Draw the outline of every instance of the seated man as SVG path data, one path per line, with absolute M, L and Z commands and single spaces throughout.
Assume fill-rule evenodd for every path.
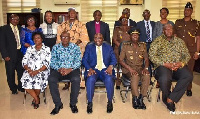
M 70 35 L 67 31 L 63 31 L 61 35 L 61 43 L 54 45 L 52 49 L 52 54 L 50 66 L 52 69 L 52 70 L 48 78 L 49 84 L 50 92 L 52 96 L 55 107 L 50 114 L 54 115 L 60 112 L 58 111 L 63 108 L 63 104 L 61 101 L 57 83 L 60 81 L 58 80 L 66 79 L 70 79 L 71 85 L 70 103 L 70 107 L 72 111 L 72 113 L 77 113 L 78 111 L 76 104 L 77 102 L 77 98 L 79 94 L 80 86 L 80 68 L 79 70 L 81 63 L 81 52 L 79 46 L 78 46 L 73 43 L 69 42 L 70 40 Z
M 174 102 L 178 102 L 181 98 L 186 90 L 188 85 L 192 81 L 193 77 L 187 66 L 187 64 L 190 59 L 190 55 L 186 46 L 183 40 L 177 37 L 173 37 L 173 28 L 171 24 L 166 24 L 163 28 L 163 34 L 155 39 L 152 43 L 150 47 L 149 54 L 150 59 L 154 65 L 156 70 L 154 71 L 156 72 L 155 77 L 158 81 L 159 82 L 162 93 L 162 99 L 165 104 L 170 111 L 175 111 L 175 106 Z M 171 93 L 170 90 L 172 79 L 178 80 L 175 87 Z
M 119 58 L 119 62 L 122 66 L 122 75 L 131 80 L 131 90 L 133 98 L 132 99 L 132 104 L 134 109 L 146 109 L 146 107 L 143 101 L 143 97 L 147 95 L 147 92 L 150 81 L 150 75 L 148 71 L 149 61 L 146 46 L 146 44 L 142 42 L 139 42 L 139 32 L 138 30 L 134 28 L 129 32 L 131 41 L 123 44 L 120 54 Z M 140 93 L 139 94 L 138 87 L 139 82 L 140 78 L 142 80 L 142 84 Z M 145 65 L 144 63 L 145 61 Z
M 88 104 L 87 109 L 87 113 L 92 113 L 92 109 L 93 103 L 92 105 L 92 100 L 94 93 L 94 89 L 96 80 L 99 79 L 103 81 L 105 85 L 107 92 L 108 103 L 107 106 L 107 113 L 111 113 L 113 109 L 112 101 L 114 92 L 114 73 L 113 66 L 117 63 L 115 55 L 111 46 L 109 45 L 111 44 L 103 43 L 103 37 L 101 33 L 97 33 L 94 37 L 94 43 L 91 43 L 87 45 L 85 51 L 82 61 L 83 66 L 85 67 L 85 74 L 86 84 L 87 94 Z

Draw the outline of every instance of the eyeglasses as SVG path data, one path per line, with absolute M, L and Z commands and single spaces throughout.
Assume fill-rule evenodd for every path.
M 29 19 L 26 21 L 31 22 L 36 21 L 33 19 Z
M 67 39 L 71 37 L 68 36 L 61 36 L 61 39 Z
M 20 21 L 20 19 L 18 18 L 11 18 L 12 21 Z

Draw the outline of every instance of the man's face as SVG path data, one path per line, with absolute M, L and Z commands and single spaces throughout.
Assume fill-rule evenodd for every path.
M 95 33 L 94 39 L 95 45 L 100 46 L 101 46 L 103 42 L 103 38 L 102 34 L 98 33 L 96 35 Z
M 67 46 L 69 44 L 70 38 L 70 34 L 66 32 L 65 32 L 61 34 L 61 38 L 62 44 L 63 46 Z
M 71 10 L 69 13 L 69 18 L 72 19 L 76 19 L 77 15 L 76 16 L 76 11 L 75 10 Z
M 145 10 L 143 13 L 143 16 L 146 21 L 148 21 L 151 15 L 149 11 Z
M 139 39 L 139 34 L 138 33 L 135 33 L 131 34 L 131 40 L 132 42 L 137 43 Z
M 100 12 L 96 12 L 94 15 L 94 20 L 98 22 L 100 21 L 101 17 L 102 16 Z
M 193 12 L 194 11 L 190 8 L 185 8 L 184 11 L 184 16 L 187 17 L 191 17 L 191 16 Z
M 172 38 L 173 34 L 173 27 L 170 25 L 166 25 L 168 26 L 165 26 L 163 30 L 164 34 L 167 38 Z
M 14 14 L 10 20 L 10 22 L 13 26 L 17 26 L 19 22 L 19 17 L 18 16 L 14 16 Z
M 124 18 L 121 20 L 122 26 L 128 26 L 128 19 L 127 18 Z

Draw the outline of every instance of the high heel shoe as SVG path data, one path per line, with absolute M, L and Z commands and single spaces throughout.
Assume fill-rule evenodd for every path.
M 35 102 L 34 98 L 31 104 L 31 106 L 34 106 Z

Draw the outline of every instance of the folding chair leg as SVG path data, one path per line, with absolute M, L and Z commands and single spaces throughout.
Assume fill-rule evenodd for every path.
M 23 104 L 25 104 L 26 99 L 26 95 L 27 93 L 25 89 L 24 95 Z

